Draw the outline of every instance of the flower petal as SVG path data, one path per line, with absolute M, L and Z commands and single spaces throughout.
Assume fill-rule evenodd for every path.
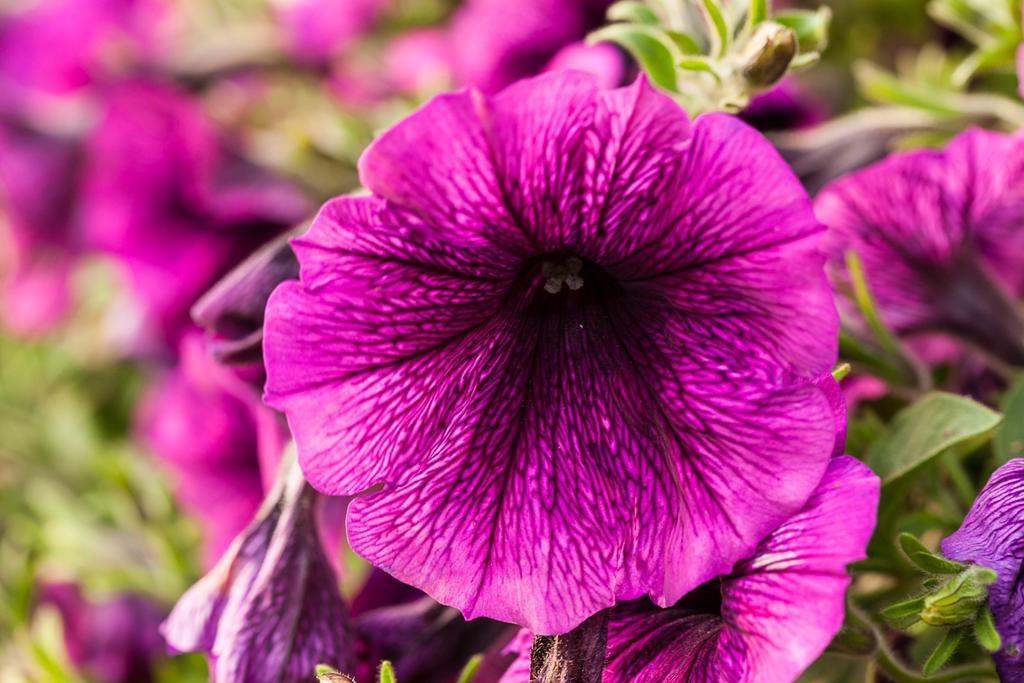
M 651 682 L 671 681 L 744 683 L 793 681 L 823 651 L 842 624 L 845 611 L 844 594 L 850 582 L 845 566 L 863 556 L 874 526 L 879 490 L 879 480 L 862 463 L 843 455 L 833 460 L 827 473 L 806 506 L 761 542 L 754 558 L 742 561 L 721 584 L 721 617 L 705 613 L 690 595 L 672 609 L 659 610 L 643 600 L 620 607 L 614 612 L 609 632 L 609 657 L 605 680 Z
M 997 629 L 1002 637 L 1003 647 L 995 656 L 1001 679 L 1009 683 L 1019 683 L 1024 680 L 1024 580 L 1024 459 L 1014 459 L 997 469 L 979 495 L 959 530 L 941 542 L 945 556 L 957 561 L 973 563 L 990 568 L 997 573 L 998 579 L 989 589 L 989 604 L 994 614 Z

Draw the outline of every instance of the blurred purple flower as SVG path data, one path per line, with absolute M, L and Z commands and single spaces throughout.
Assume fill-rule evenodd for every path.
M 161 47 L 161 25 L 169 6 L 163 0 L 38 0 L 22 11 L 0 15 L 0 107 L 10 107 L 13 101 L 20 107 L 26 99 L 42 95 L 61 96 L 76 93 L 85 87 L 130 72 L 139 61 L 153 57 Z
M 390 4 L 391 0 L 272 0 L 277 18 L 284 32 L 287 48 L 296 58 L 310 62 L 324 62 L 337 54 L 370 28 Z
M 828 398 L 814 381 L 836 361 L 837 319 L 817 247 L 820 230 L 803 189 L 765 139 L 733 116 L 707 115 L 692 125 L 678 105 L 640 80 L 632 87 L 602 92 L 593 77 L 561 71 L 519 83 L 491 99 L 472 91 L 438 97 L 372 144 L 360 162 L 361 178 L 374 196 L 339 198 L 325 205 L 306 237 L 292 242 L 301 265 L 301 281 L 282 284 L 268 302 L 264 351 L 268 371 L 267 402 L 286 411 L 309 481 L 331 495 L 355 495 L 348 522 L 351 547 L 379 567 L 465 613 L 524 624 L 543 634 L 566 631 L 600 608 L 648 594 L 663 605 L 728 569 L 805 501 L 821 478 L 834 447 L 836 427 Z
M 997 581 L 989 587 L 989 605 L 995 618 L 995 625 L 1002 639 L 1002 648 L 994 657 L 1001 680 L 1005 683 L 1024 683 L 1024 459 L 1013 459 L 996 471 L 977 498 L 959 530 L 941 542 L 943 552 L 949 559 L 983 566 L 997 572 Z
M 522 78 L 541 73 L 561 49 L 583 40 L 587 33 L 603 24 L 610 0 L 522 0 L 518 2 L 503 0 L 467 0 L 453 18 L 450 36 L 453 70 L 456 83 L 475 86 L 486 92 L 495 92 Z
M 50 583 L 41 588 L 40 602 L 54 605 L 62 617 L 65 645 L 71 664 L 98 683 L 148 683 L 153 680 L 152 664 L 164 652 L 164 643 L 158 629 L 163 616 L 159 607 L 143 597 L 132 595 L 123 595 L 108 601 L 95 603 L 87 600 L 77 585 L 68 583 Z
M 73 143 L 38 133 L 10 121 L 0 120 L 0 214 L 5 219 L 0 226 L 0 312 L 3 326 L 16 333 L 29 336 L 45 333 L 63 319 L 69 307 L 68 275 L 71 264 L 79 250 L 78 237 L 72 221 L 73 191 L 79 153 Z
M 773 131 L 792 130 L 810 127 L 827 120 L 827 113 L 824 106 L 809 95 L 793 77 L 787 77 L 769 90 L 754 97 L 740 115 L 741 118 L 756 128 L 763 131 Z
M 211 656 L 211 683 L 296 683 L 309 680 L 316 664 L 324 663 L 346 672 L 352 670 L 352 640 L 349 620 L 336 577 L 321 546 L 316 529 L 314 506 L 318 498 L 305 482 L 296 466 L 283 476 L 253 523 L 239 536 L 217 565 L 182 596 L 161 629 L 169 645 L 178 652 L 204 652 Z
M 183 92 L 154 84 L 134 83 L 122 86 L 111 95 L 105 119 L 91 137 L 83 202 L 84 228 L 90 243 L 122 263 L 148 316 L 167 340 L 173 343 L 190 327 L 188 309 L 220 276 L 262 244 L 305 217 L 310 209 L 305 198 L 292 186 L 230 154 L 196 101 Z
M 826 240 L 833 283 L 844 293 L 851 289 L 845 261 L 848 252 L 855 251 L 863 262 L 868 283 L 884 321 L 899 334 L 939 333 L 956 336 L 1013 365 L 1024 365 L 1024 321 L 1015 300 L 1024 293 L 1024 166 L 1024 138 L 974 129 L 960 135 L 943 151 L 904 152 L 829 185 L 815 200 L 816 215 L 829 227 Z M 846 299 L 846 311 L 856 317 L 854 305 Z
M 602 679 L 610 683 L 684 681 L 695 683 L 785 683 L 793 681 L 822 653 L 843 624 L 845 613 L 845 592 L 851 581 L 845 566 L 864 557 L 874 527 L 879 493 L 879 479 L 864 465 L 850 456 L 833 458 L 827 472 L 804 508 L 761 541 L 753 555 L 737 564 L 729 574 L 698 589 L 669 609 L 660 609 L 645 599 L 617 606 L 609 617 L 606 668 Z M 530 638 L 528 633 L 512 646 L 518 649 L 519 657 L 502 679 L 502 683 L 526 683 L 529 679 Z
M 186 509 L 203 521 L 206 530 L 205 553 L 208 565 L 219 558 L 230 543 L 250 523 L 274 477 L 287 437 L 287 431 L 279 416 L 262 404 L 257 390 L 211 359 L 198 333 L 183 338 L 178 366 L 153 387 L 140 408 L 138 421 L 143 440 L 170 470 L 176 494 Z

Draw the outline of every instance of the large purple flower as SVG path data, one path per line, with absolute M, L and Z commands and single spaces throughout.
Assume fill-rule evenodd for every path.
M 232 156 L 196 101 L 179 91 L 153 84 L 134 83 L 125 85 L 111 95 L 106 117 L 90 140 L 88 174 L 84 195 L 84 227 L 92 244 L 115 257 L 125 267 L 150 319 L 171 342 L 189 328 L 188 308 L 221 275 L 251 251 L 305 216 L 309 208 L 303 196 L 293 187 Z
M 814 381 L 835 362 L 837 321 L 816 245 L 820 230 L 805 192 L 765 139 L 733 116 L 707 115 L 691 125 L 684 111 L 641 79 L 629 88 L 605 91 L 579 72 L 559 72 L 524 81 L 489 99 L 475 91 L 440 96 L 371 145 L 361 161 L 361 177 L 373 196 L 337 198 L 323 208 L 307 236 L 294 242 L 302 279 L 279 286 L 268 305 L 264 342 L 268 403 L 286 411 L 309 481 L 328 494 L 366 494 L 352 502 L 348 523 L 351 546 L 373 563 L 464 612 L 527 625 L 543 635 L 568 630 L 600 608 L 648 594 L 665 606 L 750 553 L 762 537 L 803 505 L 824 472 L 835 441 L 835 422 L 827 397 Z
M 989 604 L 995 618 L 995 623 L 1002 640 L 1002 649 L 994 656 L 1001 679 L 1005 683 L 1024 683 L 1024 459 L 1014 459 L 997 470 L 979 495 L 959 530 L 942 542 L 942 550 L 947 557 L 960 562 L 976 564 L 994 570 L 999 577 L 989 588 Z
M 850 579 L 845 566 L 865 557 L 866 547 L 874 528 L 880 481 L 866 466 L 849 456 L 834 458 L 818 487 L 803 509 L 762 540 L 753 555 L 737 564 L 730 574 L 691 593 L 670 609 L 660 609 L 645 599 L 618 606 L 610 613 L 604 680 L 608 683 L 787 683 L 795 680 L 824 650 L 844 622 L 846 592 Z M 529 677 L 529 639 L 522 638 L 515 644 L 520 656 L 501 679 L 502 683 L 525 683 Z
M 944 151 L 917 151 L 900 154 L 829 185 L 816 199 L 816 214 L 829 228 L 827 241 L 833 279 L 839 289 L 850 288 L 845 258 L 853 250 L 863 262 L 869 286 L 885 322 L 900 334 L 947 333 L 964 339 L 1012 364 L 1024 364 L 1024 324 L 1014 298 L 1024 294 L 1024 137 L 970 129 L 956 138 Z

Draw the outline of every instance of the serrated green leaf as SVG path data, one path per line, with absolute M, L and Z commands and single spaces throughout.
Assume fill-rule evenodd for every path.
M 620 21 L 657 26 L 660 22 L 658 16 L 646 5 L 636 0 L 622 0 L 611 5 L 607 12 L 607 17 L 609 21 Z
M 946 664 L 956 651 L 962 639 L 963 632 L 960 628 L 948 630 L 943 638 L 922 667 L 922 672 L 927 676 L 934 674 Z
M 385 660 L 381 662 L 378 672 L 378 683 L 396 683 L 396 678 L 393 666 L 390 661 Z
M 1014 458 L 1024 457 L 1024 373 L 1016 379 L 1001 401 L 1001 406 L 1004 416 L 1004 420 L 995 434 L 994 447 L 996 458 L 1000 465 L 1005 463 Z
M 714 53 L 717 57 L 725 54 L 729 47 L 730 39 L 730 30 L 722 9 L 717 0 L 703 0 L 703 5 L 706 11 L 706 16 L 710 23 L 709 25 L 712 30 L 712 34 L 715 39 L 715 48 Z
M 672 92 L 677 92 L 676 65 L 683 57 L 673 41 L 662 32 L 652 27 L 629 24 L 611 24 L 588 35 L 587 42 L 591 44 L 599 42 L 613 42 L 629 52 L 656 85 Z
M 987 437 L 1000 423 L 1002 415 L 966 397 L 940 392 L 932 392 L 897 414 L 889 426 L 868 449 L 864 460 L 882 480 L 883 484 L 892 483 L 952 448 L 973 443 Z
M 978 617 L 974 625 L 974 631 L 977 641 L 987 652 L 992 653 L 998 652 L 1002 646 L 1002 642 L 1001 637 L 996 628 L 994 622 L 994 618 L 991 609 L 986 605 L 979 612 Z

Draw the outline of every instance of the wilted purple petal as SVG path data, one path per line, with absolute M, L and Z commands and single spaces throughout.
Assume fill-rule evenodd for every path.
M 164 624 L 163 633 L 171 647 L 180 652 L 203 651 L 212 656 L 211 680 L 217 683 L 275 683 L 305 680 L 319 662 L 344 670 L 351 669 L 351 644 L 349 618 L 333 571 L 321 547 L 315 527 L 313 508 L 315 499 L 296 469 L 272 492 L 260 516 L 239 537 L 215 568 L 184 594 Z
M 1014 459 L 1001 467 L 994 473 L 976 500 L 959 530 L 942 542 L 942 550 L 947 557 L 960 562 L 976 564 L 994 570 L 999 577 L 989 588 L 989 604 L 995 618 L 996 627 L 1002 638 L 1002 648 L 994 657 L 1003 683 L 1021 683 L 1024 679 L 1024 459 Z
M 817 197 L 815 208 L 819 218 L 829 226 L 827 242 L 835 286 L 846 291 L 850 286 L 845 264 L 846 254 L 853 250 L 862 260 L 870 288 L 886 324 L 905 335 L 933 332 L 957 335 L 1012 364 L 1024 363 L 1024 324 L 1012 298 L 1024 294 L 1024 274 L 1019 255 L 1024 252 L 1024 232 L 1018 228 L 1024 216 L 1024 138 L 973 129 L 958 136 L 945 151 L 918 151 L 894 155 L 883 162 L 833 183 Z
M 769 90 L 754 97 L 739 116 L 759 130 L 770 131 L 792 130 L 809 127 L 827 120 L 827 113 L 823 105 L 806 92 L 793 77 L 787 77 Z
M 377 141 L 361 160 L 362 180 L 377 196 L 338 199 L 325 206 L 307 236 L 293 243 L 302 266 L 301 281 L 282 284 L 268 303 L 265 345 L 269 403 L 286 410 L 309 481 L 331 494 L 354 495 L 382 483 L 384 488 L 353 500 L 348 525 L 352 547 L 383 569 L 466 613 L 526 624 L 542 634 L 563 632 L 615 601 L 650 594 L 663 605 L 728 568 L 805 501 L 823 473 L 836 441 L 833 411 L 816 381 L 835 361 L 836 316 L 815 246 L 819 227 L 796 180 L 763 138 L 730 116 L 704 116 L 691 128 L 682 110 L 642 81 L 628 89 L 600 92 L 592 76 L 562 71 L 519 84 L 490 99 L 473 92 L 441 96 Z

